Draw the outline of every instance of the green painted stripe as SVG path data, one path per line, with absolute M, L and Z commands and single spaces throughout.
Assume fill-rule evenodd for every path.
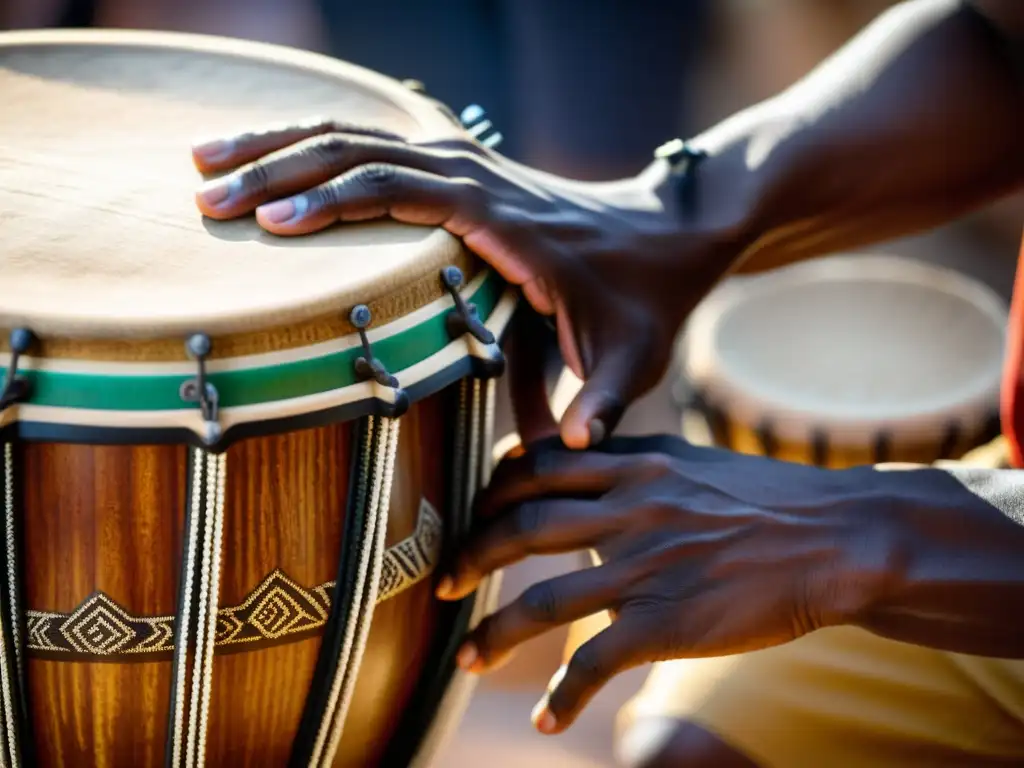
M 33 388 L 29 402 L 36 405 L 84 409 L 125 411 L 175 410 L 183 408 L 178 389 L 188 375 L 114 375 L 37 371 L 30 371 L 25 374 L 31 379 Z M 220 372 L 210 375 L 210 381 L 217 387 L 221 407 L 253 405 L 329 391 L 355 384 L 354 361 L 362 352 L 357 348 L 310 359 L 244 370 Z M 445 327 L 445 313 L 441 313 L 418 325 L 372 344 L 373 353 L 392 371 L 401 371 L 440 351 L 450 342 Z M 505 287 L 504 280 L 491 272 L 471 297 L 483 319 L 490 316 Z

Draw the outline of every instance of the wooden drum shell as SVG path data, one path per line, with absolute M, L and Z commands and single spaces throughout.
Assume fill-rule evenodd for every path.
M 112 637 L 118 608 L 137 618 L 175 615 L 184 523 L 187 453 L 185 446 L 100 446 L 29 443 L 20 447 L 24 482 L 24 573 L 28 611 L 71 614 L 99 592 L 118 606 L 85 622 L 63 622 L 78 646 Z M 335 579 L 343 535 L 353 422 L 241 441 L 229 448 L 220 608 L 242 605 L 275 569 L 308 592 Z M 34 613 L 30 613 L 27 677 L 38 765 L 163 766 L 172 664 L 168 654 L 125 654 L 93 660 L 36 650 Z M 255 643 L 217 646 L 206 757 L 208 765 L 285 766 L 313 677 L 323 621 L 318 628 Z M 365 766 L 379 762 L 410 702 L 435 638 L 446 631 L 440 622 L 443 606 L 433 597 L 433 579 L 427 577 L 377 606 L 356 692 L 335 766 Z M 386 545 L 415 536 L 421 497 L 443 516 L 449 497 L 445 427 L 453 401 L 451 388 L 414 405 L 402 419 Z M 267 602 L 264 619 L 269 627 L 285 607 Z
M 0 34 L 0 87 L 9 108 L 0 122 L 0 217 L 6 224 L 0 258 L 0 449 L 5 461 L 5 547 L 0 558 L 0 764 L 22 766 L 355 766 L 423 764 L 464 704 L 467 680 L 453 664 L 458 642 L 488 604 L 489 588 L 456 604 L 434 599 L 434 569 L 468 526 L 471 495 L 489 471 L 494 381 L 504 368 L 502 340 L 518 294 L 443 228 L 382 221 L 350 222 L 299 238 L 271 237 L 250 215 L 222 221 L 200 215 L 194 193 L 206 181 L 189 154 L 197 130 L 221 138 L 274 123 L 305 123 L 319 115 L 396 133 L 412 142 L 434 142 L 464 137 L 463 128 L 431 99 L 379 73 L 308 52 L 224 38 L 123 30 L 51 30 Z M 318 132 L 340 130 L 318 119 Z

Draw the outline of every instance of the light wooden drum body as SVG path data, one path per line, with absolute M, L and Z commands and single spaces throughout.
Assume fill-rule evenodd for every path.
M 697 410 L 704 415 L 716 443 L 739 451 L 837 468 L 890 461 L 923 463 L 960 456 L 997 432 L 998 396 L 1007 312 L 1002 300 L 982 284 L 950 270 L 898 257 L 850 255 L 793 265 L 761 276 L 735 279 L 720 286 L 692 315 L 681 346 L 681 363 Z
M 457 642 L 486 606 L 488 587 L 458 605 L 435 600 L 432 573 L 443 553 L 468 527 L 471 496 L 489 471 L 494 379 L 503 368 L 500 339 L 516 302 L 513 293 L 445 231 L 388 222 L 338 228 L 296 240 L 263 233 L 251 218 L 220 223 L 202 219 L 192 199 L 201 181 L 188 155 L 197 132 L 227 135 L 266 123 L 326 114 L 420 138 L 444 138 L 457 130 L 432 104 L 385 77 L 311 54 L 212 38 L 141 33 L 68 32 L 0 34 L 0 327 L 12 341 L 3 347 L 4 565 L 0 602 L 0 746 L 6 766 L 360 766 L 426 763 L 443 730 L 457 720 L 467 683 L 453 672 Z

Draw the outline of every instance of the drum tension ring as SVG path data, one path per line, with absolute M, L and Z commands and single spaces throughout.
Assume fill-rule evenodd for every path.
M 452 297 L 455 304 L 455 309 L 447 314 L 445 321 L 449 336 L 454 339 L 468 333 L 482 343 L 489 345 L 495 343 L 495 338 L 493 334 L 481 321 L 475 303 L 466 303 L 458 289 L 462 286 L 464 279 L 462 271 L 456 267 L 450 266 L 441 270 L 441 280 L 445 287 Z
M 7 369 L 3 389 L 0 393 L 0 412 L 15 403 L 23 401 L 29 396 L 31 389 L 31 382 L 26 377 L 18 375 L 18 366 L 20 357 L 28 351 L 35 341 L 35 335 L 30 331 L 23 328 L 16 328 L 11 331 L 9 342 L 10 350 L 10 360 Z
M 183 382 L 179 390 L 181 399 L 187 402 L 198 403 L 203 420 L 207 423 L 207 443 L 213 443 L 220 437 L 219 412 L 219 395 L 215 386 L 207 380 L 206 360 L 212 348 L 212 342 L 206 334 L 198 333 L 190 336 L 186 343 L 186 349 L 190 357 L 196 360 L 198 368 L 196 377 Z

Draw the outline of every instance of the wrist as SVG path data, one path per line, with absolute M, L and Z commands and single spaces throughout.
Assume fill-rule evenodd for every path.
M 821 596 L 824 602 L 817 611 L 823 626 L 866 625 L 877 606 L 886 604 L 906 579 L 909 557 L 906 532 L 903 524 L 906 499 L 894 486 L 888 473 L 877 471 L 870 467 L 858 467 L 840 472 L 848 485 L 847 500 L 824 512 L 834 516 L 842 542 Z
M 749 169 L 729 151 L 715 152 L 702 149 L 698 141 L 688 142 L 678 139 L 660 146 L 655 152 L 655 159 L 645 173 L 657 196 L 664 201 L 665 211 L 678 235 L 680 253 L 693 253 L 692 245 L 696 240 L 719 276 L 731 270 L 760 236 L 755 220 L 754 179 Z M 691 270 L 694 264 L 687 263 L 684 269 Z

